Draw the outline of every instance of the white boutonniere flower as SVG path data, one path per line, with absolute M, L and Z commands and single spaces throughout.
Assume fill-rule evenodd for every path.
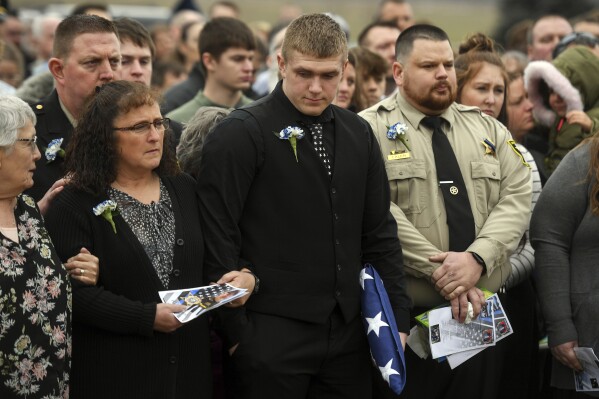
M 114 201 L 110 200 L 105 200 L 94 207 L 93 210 L 94 215 L 103 217 L 107 221 L 111 224 L 114 232 L 116 235 L 116 227 L 113 218 L 114 215 L 118 214 L 117 209 L 117 205 Z
M 64 158 L 65 152 L 61 147 L 63 142 L 63 138 L 59 138 L 51 141 L 45 151 L 45 156 L 47 160 L 47 163 L 53 162 L 57 156 Z
M 407 143 L 406 134 L 408 129 L 407 125 L 401 122 L 398 122 L 388 128 L 387 135 L 388 140 L 398 140 L 405 146 L 408 151 L 411 151 Z
M 296 162 L 298 162 L 297 149 L 297 140 L 301 139 L 305 136 L 304 131 L 300 128 L 296 126 L 288 126 L 279 132 L 275 132 L 275 134 L 279 139 L 284 140 L 288 140 L 293 150 L 294 154 L 296 158 Z

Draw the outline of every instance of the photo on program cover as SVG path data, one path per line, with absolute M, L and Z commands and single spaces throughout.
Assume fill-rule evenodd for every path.
M 429 323 L 430 325 L 429 334 L 432 356 L 434 359 L 456 353 L 473 349 L 486 347 L 495 344 L 495 332 L 493 318 L 494 313 L 490 302 L 486 302 L 481 311 L 480 316 L 468 323 L 460 323 L 452 317 L 451 308 L 445 307 L 438 309 L 434 309 L 429 312 Z
M 159 293 L 161 300 L 165 303 L 186 305 L 188 309 L 179 313 L 175 313 L 176 318 L 183 323 L 193 320 L 202 314 L 234 300 L 246 294 L 247 290 L 235 287 L 225 283 L 179 290 L 161 291 Z
M 496 339 L 498 341 L 512 334 L 513 330 L 508 318 L 503 308 L 500 300 L 497 294 L 491 295 L 491 297 L 487 299 L 487 304 L 491 305 L 491 310 L 493 311 Z

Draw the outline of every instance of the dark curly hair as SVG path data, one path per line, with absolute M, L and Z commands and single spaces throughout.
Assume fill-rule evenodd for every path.
M 159 103 L 159 94 L 142 83 L 123 81 L 115 81 L 96 88 L 96 93 L 87 101 L 83 115 L 79 121 L 66 151 L 65 161 L 66 175 L 70 177 L 70 184 L 79 189 L 95 195 L 102 195 L 117 177 L 117 167 L 118 156 L 116 146 L 116 134 L 113 128 L 114 119 L 140 107 Z M 175 175 L 180 173 L 173 147 L 170 142 L 172 134 L 168 128 L 164 133 L 163 152 L 159 166 L 154 171 L 161 175 Z

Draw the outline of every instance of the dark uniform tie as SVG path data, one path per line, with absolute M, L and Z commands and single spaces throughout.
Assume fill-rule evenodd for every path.
M 475 229 L 474 220 L 466 188 L 459 165 L 449 141 L 441 126 L 441 118 L 437 116 L 427 116 L 421 122 L 433 130 L 432 145 L 439 184 L 442 192 L 446 211 L 449 234 L 449 250 L 459 252 L 463 252 L 470 246 L 475 239 Z
M 329 156 L 324 145 L 323 132 L 323 128 L 321 123 L 317 123 L 309 125 L 309 129 L 312 135 L 314 147 L 316 151 L 320 158 L 323 162 L 329 177 L 332 175 L 331 170 L 331 164 Z

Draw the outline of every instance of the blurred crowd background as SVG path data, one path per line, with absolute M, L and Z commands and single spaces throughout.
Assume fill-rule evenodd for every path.
M 545 14 L 559 14 L 569 18 L 581 17 L 599 6 L 599 0 L 580 0 L 572 2 L 561 0 L 427 0 L 410 2 L 417 21 L 427 21 L 444 29 L 450 37 L 454 45 L 463 40 L 467 34 L 479 31 L 493 36 L 496 41 L 505 45 L 505 33 L 519 22 L 525 23 Z M 351 28 L 350 41 L 355 41 L 359 32 L 373 20 L 377 10 L 378 1 L 348 0 L 304 0 L 300 1 L 278 0 L 251 0 L 236 2 L 240 9 L 240 17 L 244 22 L 254 24 L 274 24 L 303 12 L 330 12 L 341 15 Z M 114 16 L 124 16 L 133 17 L 132 13 L 150 22 L 154 19 L 166 23 L 173 10 L 183 3 L 177 0 L 126 0 L 114 1 L 98 0 L 97 3 L 110 4 L 110 8 L 116 11 Z M 39 13 L 54 11 L 67 15 L 77 1 L 43 0 L 12 0 L 10 7 L 19 10 L 25 21 Z M 187 4 L 206 12 L 218 0 L 189 0 Z

